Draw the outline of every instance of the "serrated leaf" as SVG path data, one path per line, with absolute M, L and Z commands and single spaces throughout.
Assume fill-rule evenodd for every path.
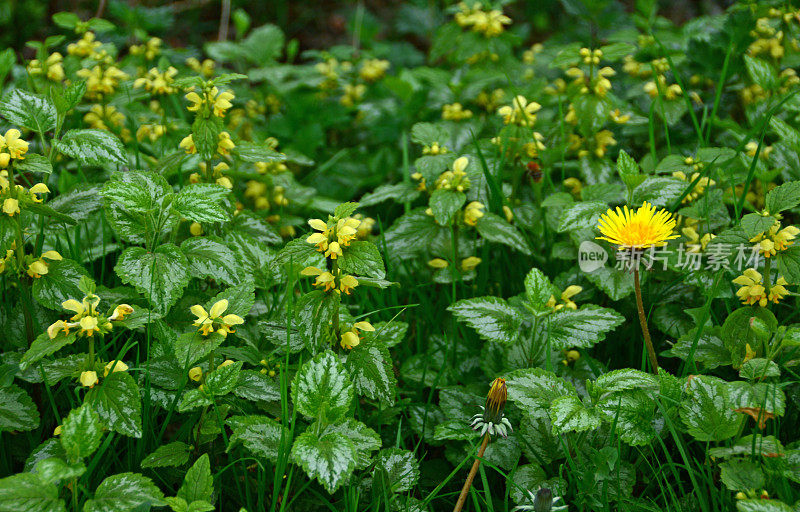
M 48 158 L 42 155 L 34 153 L 27 153 L 24 159 L 19 159 L 15 160 L 14 167 L 17 172 L 41 173 L 46 174 L 52 173 L 53 169 L 52 165 L 48 159 Z
M 440 189 L 436 189 L 430 197 L 429 204 L 437 223 L 444 226 L 448 226 L 452 223 L 455 213 L 459 211 L 466 201 L 466 195 L 462 192 L 452 190 Z
M 507 376 L 508 399 L 519 404 L 520 408 L 524 410 L 533 411 L 549 406 L 551 402 L 560 397 L 576 395 L 576 391 L 574 385 L 557 376 L 553 373 L 540 368 L 531 368 L 514 371 Z
M 420 475 L 419 467 L 419 463 L 414 456 L 413 452 L 397 448 L 390 448 L 381 451 L 376 459 L 375 468 L 373 474 L 373 478 L 376 482 L 380 481 L 384 483 L 387 490 L 393 493 L 404 493 L 412 490 L 417 483 Z
M 201 360 L 222 344 L 225 338 L 217 333 L 210 333 L 207 337 L 196 331 L 185 333 L 178 337 L 174 344 L 173 348 L 176 360 L 186 371 L 190 368 L 197 362 Z
M 379 279 L 383 279 L 385 275 L 384 265 L 382 257 L 376 245 L 368 241 L 357 241 L 352 242 L 348 247 L 343 248 L 343 254 L 338 260 L 339 267 L 344 271 L 360 276 L 365 276 Z
M 85 403 L 89 403 L 101 419 L 110 429 L 127 436 L 138 438 L 142 436 L 142 412 L 139 388 L 133 378 L 126 372 L 113 372 L 103 379 L 101 383 L 90 389 L 85 398 Z
M 237 386 L 240 372 L 243 362 L 239 361 L 230 364 L 221 366 L 206 375 L 205 390 L 213 396 L 223 396 L 231 392 Z
M 552 348 L 558 350 L 567 349 L 571 347 L 588 348 L 603 340 L 608 332 L 620 325 L 625 321 L 624 317 L 614 310 L 594 305 L 586 305 L 577 310 L 568 309 L 566 308 L 556 312 L 548 317 L 547 330 Z
M 175 197 L 172 205 L 176 212 L 185 218 L 193 221 L 205 223 L 224 222 L 230 219 L 230 214 L 218 203 L 228 195 L 230 191 L 218 185 L 209 183 L 188 184 Z
M 293 401 L 299 413 L 309 418 L 327 418 L 328 422 L 333 422 L 342 417 L 349 409 L 353 399 L 354 387 L 345 368 L 331 351 L 326 351 L 319 354 L 313 359 L 304 363 L 295 377 L 292 387 L 292 395 Z
M 54 353 L 67 345 L 74 343 L 78 337 L 75 331 L 65 336 L 62 331 L 56 338 L 50 339 L 48 333 L 44 332 L 37 337 L 23 356 L 20 362 L 20 369 L 23 371 L 27 370 L 32 364 L 46 356 Z
M 734 436 L 738 431 L 741 420 L 733 410 L 734 406 L 726 382 L 719 378 L 707 376 L 695 376 L 689 380 L 685 398 L 681 401 L 680 415 L 687 427 L 687 432 L 700 441 L 721 441 Z
M 393 404 L 397 383 L 391 364 L 391 357 L 387 349 L 379 344 L 365 340 L 349 351 L 345 365 L 350 373 L 357 393 L 366 397 L 379 400 L 386 404 Z
M 210 311 L 211 307 L 217 302 L 224 299 L 228 301 L 228 307 L 225 311 L 225 314 L 234 314 L 244 318 L 248 315 L 253 307 L 255 300 L 255 286 L 252 280 L 245 280 L 239 284 L 228 288 L 219 293 L 205 304 L 205 308 Z
M 581 432 L 594 429 L 600 426 L 602 421 L 597 411 L 586 408 L 579 398 L 573 395 L 558 397 L 551 403 L 550 410 L 550 417 L 554 434 L 569 432 Z
M 632 446 L 643 446 L 649 444 L 657 434 L 653 424 L 655 404 L 650 394 L 640 389 L 635 389 L 624 392 L 611 394 L 597 404 L 597 410 L 608 424 L 613 425 L 621 440 Z
M 519 330 L 522 324 L 522 318 L 518 311 L 510 306 L 502 299 L 495 297 L 488 296 L 461 300 L 448 307 L 455 317 L 476 330 L 480 337 L 487 341 L 497 341 L 503 343 L 511 343 L 517 340 L 519 336 Z
M 745 66 L 750 77 L 755 84 L 767 91 L 771 91 L 775 88 L 777 81 L 776 73 L 771 64 L 760 58 L 747 55 L 743 55 Z
M 506 245 L 527 255 L 531 253 L 527 243 L 525 239 L 519 231 L 515 227 L 499 216 L 490 212 L 485 212 L 483 216 L 477 221 L 476 228 L 481 236 L 490 241 Z
M 524 282 L 526 298 L 531 305 L 538 308 L 544 307 L 552 294 L 552 285 L 547 277 L 542 271 L 537 268 L 532 268 L 525 278 Z
M 128 512 L 139 507 L 160 506 L 166 505 L 163 494 L 157 486 L 148 478 L 140 474 L 128 472 L 114 475 L 106 478 L 97 488 L 93 499 L 87 501 L 84 506 L 84 512 Z
M 72 410 L 64 421 L 60 438 L 61 444 L 70 460 L 78 460 L 88 457 L 98 449 L 103 434 L 99 418 L 89 404 L 84 404 L 80 407 Z
M 759 489 L 763 487 L 765 483 L 764 475 L 758 464 L 749 460 L 732 459 L 724 462 L 720 464 L 721 472 L 720 479 L 727 488 L 732 491 L 748 491 L 752 489 Z
M 634 292 L 634 283 L 631 273 L 625 270 L 605 265 L 584 275 L 589 281 L 600 289 L 614 301 L 619 301 Z
M 62 303 L 67 300 L 81 298 L 84 294 L 79 287 L 81 279 L 90 275 L 79 263 L 66 258 L 58 261 L 48 261 L 48 273 L 33 281 L 33 295 L 40 304 L 50 309 L 62 311 Z
M 206 277 L 220 281 L 228 285 L 234 285 L 240 282 L 244 271 L 236 253 L 226 245 L 218 241 L 203 237 L 194 237 L 186 240 L 181 244 L 180 248 L 188 260 L 192 275 Z
M 591 201 L 589 202 L 578 202 L 564 208 L 559 221 L 558 232 L 564 232 L 576 229 L 594 229 L 597 225 L 599 217 L 608 210 L 608 204 L 597 201 Z
M 149 468 L 172 467 L 182 466 L 188 461 L 191 449 L 190 445 L 180 441 L 176 441 L 160 446 L 152 453 L 143 459 L 141 463 L 141 468 Z
M 175 302 L 179 299 L 190 278 L 188 263 L 187 259 L 177 246 L 168 242 L 156 248 L 152 253 L 140 247 L 128 247 L 120 256 L 114 269 L 123 283 L 132 285 L 147 298 L 155 310 L 162 315 L 167 313 Z
M 654 391 L 659 389 L 659 382 L 657 378 L 650 374 L 637 370 L 628 368 L 624 369 L 616 370 L 603 374 L 594 381 L 592 388 L 596 396 L 600 396 L 604 394 L 637 389 L 649 390 Z
M 79 477 L 85 473 L 87 467 L 81 462 L 77 462 L 70 465 L 60 458 L 52 457 L 40 461 L 36 464 L 35 471 L 42 479 L 46 483 L 58 484 L 62 481 L 69 480 Z
M 348 480 L 355 468 L 358 454 L 354 444 L 342 433 L 335 431 L 327 432 L 319 437 L 313 432 L 308 430 L 295 439 L 291 452 L 292 460 L 301 466 L 309 477 L 320 482 L 331 495 L 344 483 Z
M 213 494 L 213 480 L 210 469 L 210 462 L 208 454 L 204 453 L 192 466 L 185 475 L 183 483 L 178 491 L 177 496 L 184 499 L 189 503 L 196 501 L 203 501 L 210 502 Z
M 56 485 L 45 482 L 39 474 L 26 472 L 0 479 L 0 512 L 18 512 L 22 511 L 41 512 L 66 512 L 66 508 L 63 500 L 59 499 L 59 491 Z
M 223 131 L 222 120 L 215 116 L 208 118 L 197 116 L 192 126 L 192 139 L 196 148 L 197 152 L 203 160 L 210 160 L 216 156 L 220 133 Z
M 263 457 L 273 462 L 277 460 L 281 443 L 281 438 L 289 439 L 289 432 L 273 419 L 266 416 L 233 416 L 226 421 L 232 430 L 228 447 L 229 451 L 240 443 L 247 449 L 256 455 Z
M 239 374 L 239 379 L 237 385 L 232 392 L 237 396 L 250 401 L 275 402 L 280 401 L 281 396 L 278 381 L 259 371 L 253 370 L 242 370 Z
M 350 216 L 356 211 L 360 204 L 356 202 L 345 202 L 347 203 L 342 203 L 337 206 L 334 211 L 334 217 L 337 219 L 342 219 Z
M 241 142 L 234 148 L 233 152 L 240 160 L 247 162 L 281 162 L 286 160 L 286 155 L 278 152 L 264 144 L 258 144 L 250 142 Z
M 791 181 L 783 184 L 769 191 L 766 197 L 766 210 L 772 215 L 796 207 L 800 202 L 800 181 Z
M 8 386 L 0 388 L 0 431 L 25 431 L 32 430 L 38 427 L 40 416 L 35 404 L 29 395 L 21 388 L 16 385 L 12 384 Z
M 91 165 L 101 167 L 109 164 L 128 165 L 127 156 L 123 144 L 115 135 L 108 131 L 91 129 L 68 130 L 54 145 L 59 152 L 74 158 L 84 165 Z
M 363 469 L 370 465 L 372 461 L 370 456 L 373 451 L 380 449 L 381 445 L 381 438 L 374 430 L 368 427 L 364 423 L 352 418 L 348 418 L 340 423 L 335 423 L 327 426 L 322 433 L 335 432 L 341 433 L 351 441 L 357 452 L 358 458 L 356 465 L 356 469 Z
M 57 115 L 55 106 L 49 98 L 19 89 L 14 89 L 4 97 L 0 105 L 0 114 L 11 123 L 42 134 L 56 127 Z

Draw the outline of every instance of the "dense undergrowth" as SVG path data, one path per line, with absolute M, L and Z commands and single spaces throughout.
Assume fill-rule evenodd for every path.
M 502 14 L 506 2 L 457 4 L 444 8 L 408 6 L 402 18 L 412 32 L 415 17 L 443 20 L 429 33 L 421 22 L 416 47 L 403 40 L 375 40 L 375 20 L 361 5 L 353 13 L 353 44 L 303 52 L 274 25 L 250 27 L 246 13 L 236 11 L 231 39 L 194 48 L 171 47 L 145 31 L 148 9 L 109 21 L 56 13 L 54 35 L 35 43 L 0 53 L 0 290 L 0 511 L 286 510 L 379 511 L 465 510 L 690 511 L 800 511 L 800 347 L 796 286 L 800 283 L 800 245 L 795 244 L 800 198 L 800 10 L 786 2 L 745 2 L 675 27 L 644 0 L 630 13 L 614 2 L 563 2 L 570 23 L 544 43 L 529 45 L 530 25 Z M 146 20 L 131 31 L 128 19 Z

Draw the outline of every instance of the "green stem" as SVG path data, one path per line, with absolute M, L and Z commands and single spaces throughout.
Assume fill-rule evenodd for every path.
M 654 373 L 658 375 L 659 367 L 656 355 L 652 342 L 648 327 L 642 299 L 638 267 L 634 271 L 634 277 L 635 291 L 638 314 L 649 359 Z

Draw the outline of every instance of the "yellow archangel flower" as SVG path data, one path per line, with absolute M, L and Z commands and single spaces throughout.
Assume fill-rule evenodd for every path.
M 608 241 L 618 246 L 618 249 L 644 249 L 655 246 L 664 246 L 667 240 L 678 238 L 679 235 L 673 233 L 676 223 L 671 213 L 666 210 L 657 211 L 650 203 L 644 202 L 641 208 L 634 211 L 630 210 L 627 205 L 621 210 L 618 206 L 615 211 L 610 209 L 600 217 L 598 227 L 602 236 L 596 238 Z
M 83 371 L 80 376 L 79 381 L 83 387 L 92 387 L 99 382 L 99 380 L 96 371 Z
M 523 95 L 517 95 L 512 101 L 511 105 L 502 106 L 498 109 L 497 114 L 503 117 L 504 124 L 516 124 L 522 126 L 533 126 L 536 120 L 536 114 L 541 108 L 541 104 L 531 101 L 530 103 Z
M 555 297 L 552 294 L 546 304 L 546 306 L 557 311 L 563 308 L 573 309 L 573 310 L 577 309 L 576 302 L 572 301 L 572 297 L 578 294 L 582 291 L 582 287 L 577 285 L 569 285 L 562 293 L 560 297 L 564 304 L 557 304 Z
M 126 371 L 130 368 L 124 362 L 116 360 L 118 361 L 113 361 L 106 364 L 104 368 L 104 377 L 108 376 L 109 373 L 113 373 L 122 371 Z
M 24 159 L 24 154 L 28 151 L 29 143 L 21 138 L 21 133 L 19 130 L 12 128 L 7 131 L 4 136 L 0 136 L 0 149 L 2 149 L 10 155 L 10 158 L 17 159 Z
M 353 324 L 352 329 L 343 333 L 341 336 L 341 347 L 349 350 L 360 344 L 360 340 L 359 331 L 373 332 L 375 329 L 369 322 L 361 321 Z
M 244 319 L 237 315 L 233 314 L 223 315 L 229 305 L 228 300 L 223 299 L 214 303 L 208 312 L 201 305 L 194 305 L 189 310 L 197 317 L 193 324 L 199 331 L 202 335 L 207 336 L 210 332 L 215 331 L 224 337 L 231 333 L 235 332 L 232 326 L 244 324 Z

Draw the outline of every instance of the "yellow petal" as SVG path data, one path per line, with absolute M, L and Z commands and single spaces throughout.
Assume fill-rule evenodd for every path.
M 228 299 L 223 299 L 218 301 L 212 306 L 210 310 L 209 315 L 212 319 L 217 318 L 228 308 L 229 304 Z

